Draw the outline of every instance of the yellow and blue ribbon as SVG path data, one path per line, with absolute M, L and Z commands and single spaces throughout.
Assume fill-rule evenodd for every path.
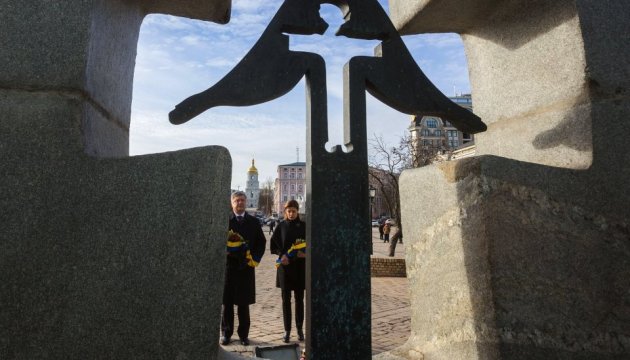
M 306 252 L 306 241 L 302 239 L 297 239 L 287 251 L 285 255 L 290 259 L 291 259 L 297 256 L 298 251 Z M 276 260 L 276 265 L 275 263 L 276 268 L 279 268 L 281 264 L 281 257 Z
M 231 254 L 236 254 L 241 253 L 245 255 L 245 259 L 248 266 L 253 267 L 257 267 L 261 259 L 260 257 L 254 258 L 251 253 L 248 246 L 247 242 L 244 241 L 241 235 L 231 230 L 228 233 L 227 248 L 227 252 Z

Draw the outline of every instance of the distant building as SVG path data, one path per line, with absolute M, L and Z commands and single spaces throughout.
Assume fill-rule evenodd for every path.
M 474 138 L 472 134 L 464 133 L 458 130 L 448 121 L 436 116 L 429 116 L 417 115 L 412 117 L 411 124 L 409 128 L 411 135 L 411 139 L 417 152 L 441 154 L 446 154 L 451 153 L 457 149 L 463 147 L 468 147 L 474 143 Z M 449 97 L 452 101 L 465 108 L 472 111 L 472 99 L 470 94 L 464 94 L 459 96 Z
M 282 216 L 284 203 L 289 200 L 297 200 L 300 205 L 300 213 L 304 213 L 304 207 L 306 200 L 306 162 L 295 162 L 290 164 L 279 165 L 277 169 L 277 177 L 275 181 L 274 194 L 274 200 L 275 212 L 280 216 Z
M 472 111 L 473 109 L 472 99 L 471 94 L 460 94 L 462 95 L 451 97 L 448 98 L 451 99 L 451 100 L 462 107 L 466 108 L 467 110 Z
M 257 168 L 255 166 L 255 162 L 252 158 L 252 164 L 247 173 L 247 178 L 245 192 L 247 196 L 247 203 L 246 207 L 250 210 L 257 210 L 259 206 L 258 206 L 260 191 Z
M 468 143 L 450 152 L 439 155 L 438 161 L 442 161 L 455 160 L 474 156 L 476 153 L 476 147 L 474 143 Z
M 274 213 L 279 216 L 283 216 L 284 204 L 289 200 L 297 200 L 300 205 L 300 213 L 304 215 L 306 200 L 306 185 L 308 176 L 305 162 L 295 162 L 277 166 L 277 177 L 275 181 L 273 194 L 274 196 Z M 372 203 L 372 217 L 376 218 L 380 216 L 384 216 L 391 217 L 392 215 L 389 209 L 386 197 L 393 199 L 391 195 L 392 187 L 391 180 L 384 171 L 372 168 L 370 168 L 370 172 L 379 179 L 370 176 L 369 185 L 376 190 L 374 199 L 371 199 Z

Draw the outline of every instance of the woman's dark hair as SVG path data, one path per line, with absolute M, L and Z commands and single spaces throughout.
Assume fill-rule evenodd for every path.
M 297 209 L 299 209 L 299 205 L 297 201 L 295 200 L 290 200 L 286 202 L 284 206 L 284 209 L 286 209 L 290 207 Z

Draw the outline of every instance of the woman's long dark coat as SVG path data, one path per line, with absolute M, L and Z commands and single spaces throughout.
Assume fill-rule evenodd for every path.
M 243 253 L 227 255 L 223 303 L 225 305 L 247 305 L 255 303 L 255 273 L 254 268 L 248 265 Z M 254 259 L 261 259 L 264 253 L 266 245 L 266 241 L 259 220 L 246 213 L 241 223 L 238 222 L 234 214 L 230 214 L 229 229 L 240 234 L 248 244 L 251 254 Z
M 292 221 L 285 220 L 279 223 L 272 236 L 270 243 L 270 252 L 277 255 L 279 260 L 288 251 L 296 239 L 305 239 L 305 223 L 298 218 Z M 290 259 L 289 265 L 280 265 L 277 271 L 276 282 L 276 286 L 284 290 L 301 290 L 305 289 L 305 258 L 300 258 L 296 257 Z

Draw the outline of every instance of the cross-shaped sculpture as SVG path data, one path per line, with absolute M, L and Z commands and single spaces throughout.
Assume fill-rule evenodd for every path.
M 286 94 L 305 76 L 307 83 L 307 170 L 308 174 L 306 214 L 308 248 L 307 269 L 307 352 L 309 359 L 365 359 L 371 357 L 370 242 L 370 227 L 368 212 L 368 182 L 365 90 L 384 103 L 399 111 L 409 114 L 429 114 L 449 119 L 459 130 L 469 133 L 484 131 L 486 127 L 477 116 L 453 103 L 433 86 L 416 64 L 390 20 L 376 0 L 285 0 L 260 39 L 236 67 L 214 86 L 183 101 L 170 114 L 171 123 L 180 124 L 217 105 L 248 106 L 272 100 Z M 373 57 L 354 57 L 346 65 L 344 71 L 344 105 L 345 143 L 350 152 L 344 153 L 338 145 L 329 152 L 323 148 L 328 139 L 325 70 L 324 60 L 317 54 L 289 50 L 289 37 L 283 33 L 310 35 L 323 33 L 328 26 L 319 14 L 320 3 L 330 3 L 341 8 L 347 20 L 336 34 L 358 39 L 381 39 Z

